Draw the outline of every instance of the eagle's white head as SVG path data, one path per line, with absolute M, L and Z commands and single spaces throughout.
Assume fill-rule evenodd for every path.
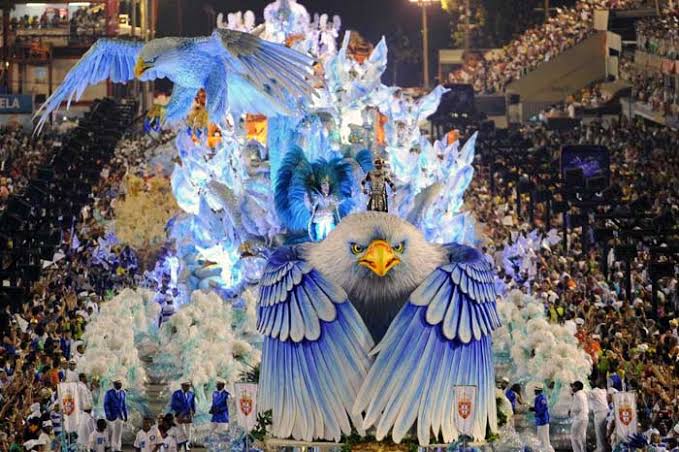
M 181 50 L 182 38 L 166 37 L 152 40 L 145 44 L 138 56 L 135 67 L 135 76 L 141 80 L 146 80 L 170 76 L 186 56 Z
M 342 287 L 370 330 L 375 340 L 379 341 L 396 314 L 407 300 L 408 296 L 437 268 L 445 263 L 447 254 L 443 247 L 426 241 L 422 233 L 411 224 L 396 216 L 380 212 L 364 212 L 347 216 L 322 242 L 306 245 L 303 249 L 304 258 L 330 280 Z

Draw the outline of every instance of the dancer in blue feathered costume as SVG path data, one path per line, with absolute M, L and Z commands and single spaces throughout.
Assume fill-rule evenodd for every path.
M 368 150 L 361 151 L 354 158 L 335 158 L 330 160 L 320 159 L 312 163 L 307 158 L 303 150 L 296 145 L 284 157 L 279 170 L 275 188 L 275 204 L 277 213 L 281 221 L 290 232 L 305 231 L 311 241 L 319 241 L 324 239 L 343 217 L 351 212 L 355 204 L 353 197 L 355 186 L 354 169 L 356 165 L 363 171 L 370 170 L 371 154 Z

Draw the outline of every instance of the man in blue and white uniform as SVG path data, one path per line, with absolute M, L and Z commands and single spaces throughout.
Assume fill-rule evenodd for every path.
M 547 398 L 544 393 L 544 386 L 542 383 L 538 383 L 534 389 L 535 396 L 534 405 L 531 409 L 535 414 L 535 422 L 537 429 L 537 435 L 542 447 L 541 447 L 544 452 L 555 452 L 551 445 L 549 427 L 550 429 L 550 420 L 548 402 Z
M 191 386 L 190 382 L 186 381 L 181 384 L 181 388 L 173 393 L 171 401 L 171 408 L 175 415 L 179 428 L 187 440 L 185 446 L 186 450 L 190 449 L 192 420 L 196 412 L 195 399 L 195 394 L 190 390 Z M 179 444 L 180 448 L 183 444 Z
M 128 416 L 126 401 L 126 394 L 122 387 L 122 382 L 120 378 L 113 381 L 113 388 L 108 390 L 105 395 L 104 402 L 104 407 L 106 418 L 110 432 L 110 444 L 113 452 L 122 452 L 122 435 L 124 423 L 127 422 Z
M 225 385 L 224 381 L 218 381 L 212 396 L 212 404 L 209 413 L 212 415 L 211 420 L 213 433 L 219 434 L 227 431 L 229 424 L 228 400 L 231 396 L 229 392 L 225 390 Z

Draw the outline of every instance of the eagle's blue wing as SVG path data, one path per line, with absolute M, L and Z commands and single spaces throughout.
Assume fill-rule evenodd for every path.
M 476 416 L 474 427 L 474 438 L 484 439 L 488 422 L 493 432 L 497 429 L 494 371 L 492 357 L 491 332 L 501 325 L 496 309 L 493 270 L 489 262 L 475 249 L 459 245 L 448 245 L 449 263 L 438 268 L 412 293 L 407 303 L 394 320 L 383 339 L 372 353 L 379 353 L 358 395 L 354 408 L 354 414 L 365 413 L 364 428 L 376 425 L 376 437 L 380 439 L 386 436 L 391 428 L 394 441 L 399 443 L 417 419 L 417 433 L 420 444 L 428 445 L 433 431 L 435 439 L 441 432 L 444 441 L 449 444 L 459 436 L 453 418 L 453 385 L 477 385 Z
M 36 127 L 36 132 L 40 131 L 52 112 L 58 109 L 62 102 L 66 100 L 69 106 L 74 99 L 78 101 L 88 86 L 96 84 L 108 79 L 115 83 L 123 83 L 134 79 L 134 70 L 136 59 L 144 44 L 143 42 L 136 42 L 103 38 L 98 40 L 83 56 L 78 62 L 67 74 L 62 83 L 46 101 L 36 113 L 35 117 L 40 117 Z
M 260 375 L 260 398 L 258 406 L 260 411 L 272 410 L 272 433 L 277 437 L 310 441 L 314 439 L 339 440 L 342 434 L 350 434 L 352 422 L 356 429 L 361 430 L 362 418 L 350 414 L 357 393 L 371 365 L 369 351 L 374 344 L 367 328 L 342 289 L 330 282 L 300 257 L 296 248 L 287 247 L 278 250 L 271 257 L 262 276 L 258 306 L 258 330 L 264 337 Z
M 227 74 L 225 95 L 232 112 L 262 113 L 271 116 L 275 114 L 293 114 L 301 107 L 309 104 L 309 99 L 314 91 L 312 84 L 314 58 L 282 45 L 261 39 L 254 35 L 233 30 L 217 29 L 213 34 L 211 42 L 203 45 L 211 45 L 215 55 L 220 55 L 224 60 Z

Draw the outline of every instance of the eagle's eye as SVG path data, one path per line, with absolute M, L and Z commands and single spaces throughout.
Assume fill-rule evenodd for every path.
M 405 250 L 405 242 L 401 241 L 403 242 L 401 242 L 394 246 L 392 246 L 393 251 L 399 254 L 402 254 Z
M 351 251 L 354 255 L 358 255 L 362 253 L 365 249 L 364 247 L 356 243 L 351 243 Z

